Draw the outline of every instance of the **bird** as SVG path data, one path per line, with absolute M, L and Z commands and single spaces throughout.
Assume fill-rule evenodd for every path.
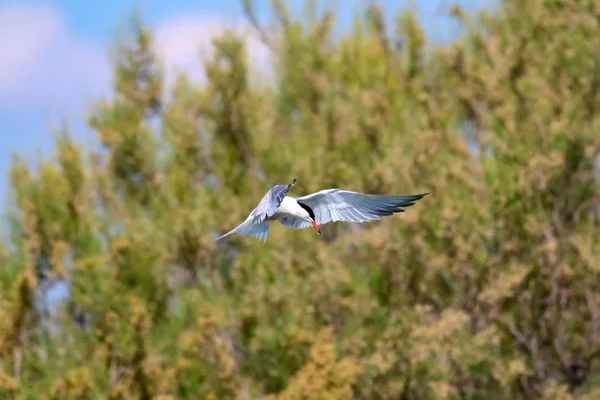
M 244 236 L 251 236 L 260 240 L 265 244 L 269 234 L 269 222 L 278 220 L 283 226 L 297 230 L 312 227 L 321 235 L 320 226 L 330 222 L 342 221 L 347 222 L 360 223 L 375 220 L 380 220 L 380 216 L 390 216 L 398 212 L 405 212 L 399 207 L 409 207 L 429 193 L 410 195 L 381 195 L 367 194 L 344 190 L 338 188 L 326 189 L 302 197 L 294 198 L 286 195 L 298 181 L 294 178 L 292 184 L 278 184 L 274 186 L 265 194 L 256 207 L 251 211 L 246 220 L 235 228 L 215 239 L 217 241 L 235 233 Z

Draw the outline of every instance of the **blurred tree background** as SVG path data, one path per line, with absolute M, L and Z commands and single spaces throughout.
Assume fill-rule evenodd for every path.
M 153 33 L 142 24 L 132 24 L 131 35 L 115 48 L 113 95 L 99 101 L 87 119 L 103 148 L 85 150 L 71 139 L 67 128 L 56 134 L 56 153 L 33 168 L 16 156 L 12 168 L 11 201 L 4 224 L 9 234 L 0 247 L 0 398 L 12 399 L 600 399 L 600 3 L 596 0 L 504 0 L 492 10 L 471 15 L 455 6 L 451 11 L 462 27 L 461 37 L 448 45 L 429 46 L 414 14 L 400 9 L 391 26 L 378 6 L 370 3 L 357 13 L 350 31 L 336 32 L 336 12 L 308 4 L 309 13 L 292 16 L 283 0 L 272 0 L 272 20 L 258 24 L 251 0 L 245 0 L 246 16 L 269 48 L 271 71 L 260 73 L 251 68 L 242 37 L 229 32 L 214 40 L 212 55 L 202 63 L 207 82 L 198 85 L 182 74 L 167 90 L 161 61 L 153 51 Z M 274 223 L 266 246 L 256 239 L 234 236 L 216 243 L 212 239 L 240 223 L 273 184 L 290 182 L 299 179 L 291 194 L 296 196 L 330 187 L 381 194 L 432 193 L 405 213 L 372 224 L 327 224 L 321 237 L 311 230 L 291 231 Z M 69 289 L 66 302 L 49 303 L 48 290 L 60 284 Z

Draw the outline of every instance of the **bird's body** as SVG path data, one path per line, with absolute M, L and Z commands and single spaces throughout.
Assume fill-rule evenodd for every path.
M 312 226 L 321 235 L 319 226 L 333 221 L 360 222 L 379 220 L 381 216 L 388 216 L 405 210 L 398 208 L 412 206 L 414 202 L 424 197 L 426 194 L 403 196 L 396 196 L 374 195 L 335 189 L 326 189 L 303 197 L 295 198 L 287 196 L 288 191 L 295 185 L 296 179 L 289 185 L 277 185 L 270 189 L 244 222 L 229 232 L 217 238 L 218 240 L 236 232 L 243 236 L 252 236 L 266 242 L 269 232 L 269 221 L 278 221 L 288 228 L 301 229 Z
M 280 220 L 283 218 L 297 218 L 301 220 L 306 220 L 310 221 L 310 216 L 308 212 L 298 204 L 297 200 L 289 196 L 285 196 L 282 201 L 277 210 L 273 216 L 266 218 L 270 221 L 275 220 Z

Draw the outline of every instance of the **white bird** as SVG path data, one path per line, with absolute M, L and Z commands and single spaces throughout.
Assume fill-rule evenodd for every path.
M 269 233 L 269 222 L 277 220 L 286 227 L 297 229 L 304 229 L 312 225 L 320 236 L 320 226 L 330 222 L 340 221 L 360 223 L 373 220 L 380 220 L 380 216 L 389 216 L 395 213 L 406 211 L 398 207 L 406 207 L 411 206 L 427 194 L 399 196 L 375 195 L 342 190 L 336 188 L 323 190 L 312 194 L 297 198 L 288 197 L 287 193 L 296 184 L 296 179 L 289 185 L 276 185 L 269 190 L 243 223 L 227 233 L 214 240 L 219 240 L 234 233 L 244 236 L 254 236 L 265 243 Z

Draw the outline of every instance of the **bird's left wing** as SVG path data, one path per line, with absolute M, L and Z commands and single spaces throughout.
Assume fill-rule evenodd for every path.
M 374 195 L 336 189 L 328 189 L 295 199 L 309 207 L 314 211 L 316 223 L 320 225 L 336 221 L 355 222 L 359 223 L 374 220 L 379 220 L 381 216 L 389 216 L 395 213 L 406 211 L 399 207 L 407 207 L 412 206 L 414 202 L 422 198 L 427 194 L 390 196 L 386 195 Z

